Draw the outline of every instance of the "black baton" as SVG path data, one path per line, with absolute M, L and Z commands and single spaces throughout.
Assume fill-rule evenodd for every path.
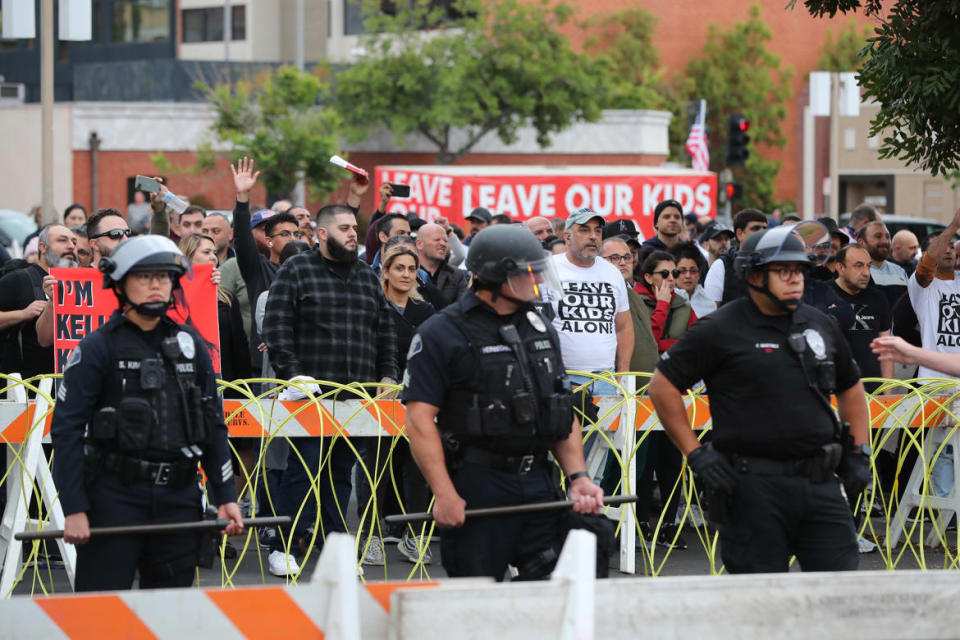
M 97 537 L 123 535 L 154 534 L 158 535 L 196 531 L 214 531 L 224 529 L 231 521 L 224 519 L 217 519 L 172 523 L 163 523 L 105 527 L 95 527 L 90 529 L 90 537 Z M 13 538 L 21 541 L 44 540 L 62 538 L 64 533 L 63 529 L 46 529 L 37 531 L 27 531 L 16 533 Z M 251 528 L 289 524 L 292 520 L 289 516 L 242 519 L 243 526 Z
M 564 500 L 497 507 L 479 508 L 465 510 L 465 518 L 471 518 L 523 514 L 566 509 L 574 506 L 577 501 L 569 500 Z M 424 521 L 433 521 L 433 515 L 429 512 L 421 512 L 387 516 L 384 520 L 386 524 L 405 524 Z M 635 503 L 638 499 L 638 495 L 609 496 L 603 499 L 603 506 L 614 506 L 629 503 Z

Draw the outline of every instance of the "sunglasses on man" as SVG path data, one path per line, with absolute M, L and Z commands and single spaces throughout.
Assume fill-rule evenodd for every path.
M 108 237 L 112 240 L 121 240 L 125 237 L 130 237 L 133 232 L 129 229 L 114 229 L 90 236 L 89 237 L 90 240 L 103 237 Z

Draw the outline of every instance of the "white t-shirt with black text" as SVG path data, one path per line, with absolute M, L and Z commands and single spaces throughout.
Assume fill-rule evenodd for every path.
M 911 303 L 918 318 L 923 348 L 939 352 L 960 354 L 960 279 L 946 280 L 934 277 L 928 287 L 921 287 L 914 274 L 909 277 L 907 288 Z M 917 377 L 953 378 L 955 377 L 921 366 Z
M 559 335 L 563 360 L 567 370 L 597 371 L 614 369 L 616 364 L 617 339 L 615 325 L 615 317 L 617 313 L 630 310 L 625 281 L 619 270 L 606 260 L 598 257 L 590 268 L 579 267 L 571 263 L 565 254 L 557 254 L 552 257 L 562 286 L 563 292 L 548 291 L 549 300 L 555 313 L 553 324 Z

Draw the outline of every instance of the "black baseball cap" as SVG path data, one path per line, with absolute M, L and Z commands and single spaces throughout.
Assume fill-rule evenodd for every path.
M 702 240 L 706 241 L 725 233 L 729 234 L 731 238 L 735 237 L 734 231 L 722 223 L 717 221 L 714 221 L 707 225 L 702 232 L 700 236 Z
M 639 234 L 635 224 L 632 220 L 626 219 L 620 219 L 607 222 L 604 226 L 602 236 L 603 240 L 622 235 L 627 236 L 635 240 Z
M 492 214 L 488 209 L 481 207 L 477 207 L 472 210 L 466 218 L 467 220 L 474 219 L 480 222 L 489 224 L 492 220 Z

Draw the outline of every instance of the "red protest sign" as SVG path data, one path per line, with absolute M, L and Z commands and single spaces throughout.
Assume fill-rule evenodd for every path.
M 50 271 L 57 281 L 54 299 L 54 318 L 56 371 L 61 373 L 72 349 L 85 337 L 104 324 L 118 307 L 118 301 L 112 290 L 103 287 L 103 276 L 98 270 L 87 268 L 57 268 Z M 177 294 L 178 304 L 167 313 L 170 318 L 181 324 L 192 324 L 211 347 L 209 351 L 215 372 L 220 373 L 219 334 L 216 285 L 211 281 L 212 265 L 200 265 L 193 268 L 193 273 L 185 275 L 181 280 L 183 295 Z
M 581 207 L 590 207 L 608 220 L 621 218 L 632 219 L 645 239 L 654 236 L 652 220 L 656 203 L 666 199 L 679 200 L 685 212 L 716 217 L 717 174 L 681 169 L 626 166 L 450 166 L 378 166 L 375 171 L 375 186 L 377 190 L 385 182 L 410 185 L 410 198 L 391 200 L 388 213 L 413 211 L 422 218 L 431 222 L 441 215 L 456 224 L 464 224 L 465 218 L 474 207 L 485 207 L 495 214 L 505 214 L 517 221 L 525 221 L 534 216 L 565 217 L 572 211 Z

